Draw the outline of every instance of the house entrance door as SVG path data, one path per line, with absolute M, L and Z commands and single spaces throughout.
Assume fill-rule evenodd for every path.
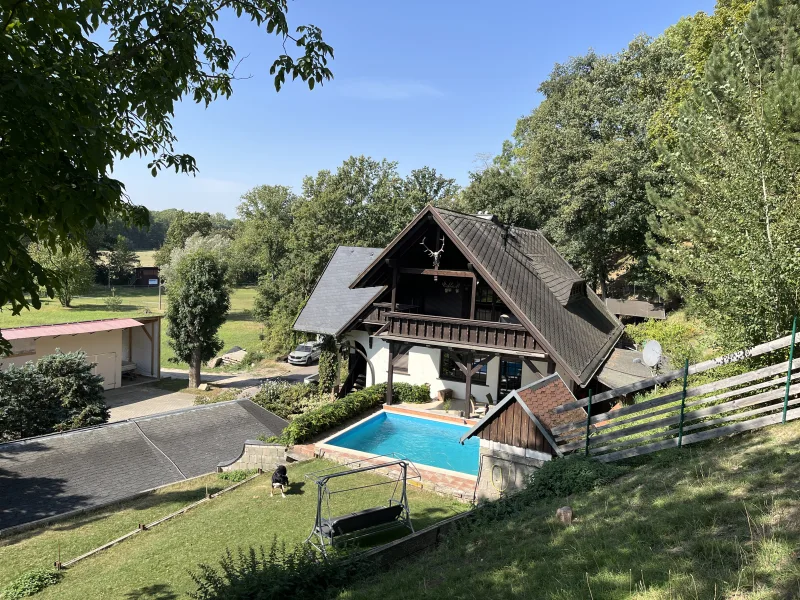
M 517 359 L 505 358 L 501 358 L 500 363 L 500 369 L 498 381 L 498 392 L 497 401 L 502 400 L 508 393 L 521 387 L 522 361 Z

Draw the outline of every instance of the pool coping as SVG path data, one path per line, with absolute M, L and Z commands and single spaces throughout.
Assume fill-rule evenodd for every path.
M 453 424 L 469 428 L 469 424 L 464 419 L 439 415 L 429 416 L 417 411 L 400 409 L 384 406 L 384 410 L 370 415 L 314 444 L 316 454 L 322 458 L 330 458 L 336 460 L 337 457 L 370 460 L 381 457 L 381 455 L 346 448 L 328 443 L 333 439 L 366 422 L 377 417 L 383 412 L 392 412 L 409 416 Z M 479 476 L 408 460 L 418 471 L 422 480 L 421 487 L 432 487 L 433 491 L 455 496 L 471 501 L 469 497 L 473 494 Z

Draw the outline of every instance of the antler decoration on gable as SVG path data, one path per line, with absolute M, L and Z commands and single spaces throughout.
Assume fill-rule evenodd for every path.
M 444 236 L 442 236 L 441 242 L 441 246 L 438 250 L 434 251 L 427 247 L 424 236 L 421 243 L 424 247 L 427 252 L 433 259 L 434 270 L 438 271 L 440 262 L 441 255 L 444 251 Z M 438 281 L 438 276 L 434 274 L 434 281 Z

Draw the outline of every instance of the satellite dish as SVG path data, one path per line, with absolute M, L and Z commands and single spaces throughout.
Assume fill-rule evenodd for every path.
M 655 340 L 651 340 L 644 344 L 642 362 L 649 367 L 656 367 L 659 363 L 662 357 L 662 349 L 660 343 Z

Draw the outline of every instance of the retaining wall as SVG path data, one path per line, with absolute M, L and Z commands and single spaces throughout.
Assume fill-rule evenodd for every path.
M 217 472 L 225 472 L 237 470 L 255 470 L 260 469 L 265 472 L 274 471 L 277 466 L 282 464 L 286 464 L 287 460 L 285 447 L 280 444 L 270 444 L 257 440 L 247 440 L 244 444 L 242 452 L 239 457 L 231 461 L 224 461 L 219 463 L 217 467 Z

